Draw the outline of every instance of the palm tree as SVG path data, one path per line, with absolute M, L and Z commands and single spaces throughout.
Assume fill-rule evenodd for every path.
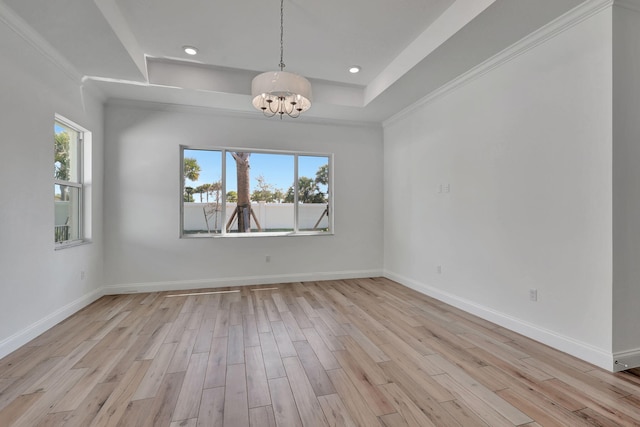
M 197 159 L 189 157 L 184 157 L 184 178 L 194 182 L 198 180 L 201 169 L 197 161 Z
M 249 232 L 251 228 L 250 181 L 250 170 L 249 160 L 251 153 L 241 152 L 231 153 L 236 162 L 237 178 L 237 206 L 236 211 L 238 227 L 238 232 Z
M 188 202 L 192 202 L 194 197 L 190 194 L 194 192 L 192 188 L 191 191 L 188 195 L 186 189 L 185 184 L 187 179 L 193 182 L 198 180 L 201 169 L 198 164 L 197 159 L 188 157 L 184 157 L 183 174 L 183 188 L 185 192 L 184 196 L 184 200 Z
M 214 195 L 214 193 L 219 193 L 221 190 L 221 183 L 222 182 L 218 181 L 210 184 L 203 184 L 197 187 L 193 192 L 200 194 L 200 202 L 202 202 L 202 195 L 205 194 L 207 204 L 209 201 L 209 197 Z
M 70 138 L 67 132 L 57 132 L 54 137 L 55 142 L 54 167 L 54 176 L 56 180 L 67 181 L 70 179 L 70 168 L 71 158 L 69 150 L 70 150 Z M 60 200 L 64 201 L 69 199 L 69 187 L 61 185 L 60 188 L 61 193 L 60 196 Z
M 209 196 L 215 194 L 216 198 L 215 196 L 216 203 L 218 203 L 220 199 L 220 193 L 222 189 L 222 185 L 221 181 L 217 181 L 211 184 L 206 184 L 208 185 L 208 189 L 206 193 L 207 197 L 207 203 L 209 200 Z
M 200 202 L 201 204 L 203 201 L 203 193 L 207 192 L 206 191 L 204 187 L 208 184 L 203 184 L 193 189 L 192 194 L 199 194 Z

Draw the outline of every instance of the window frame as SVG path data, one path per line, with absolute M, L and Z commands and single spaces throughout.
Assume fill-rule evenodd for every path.
M 200 146 L 186 145 L 180 144 L 179 149 L 179 202 L 180 209 L 179 238 L 184 239 L 219 238 L 281 237 L 296 236 L 331 236 L 335 234 L 334 223 L 335 200 L 334 193 L 334 153 L 320 152 L 263 149 L 240 147 Z M 228 152 L 248 152 L 252 154 L 263 154 L 290 155 L 294 157 L 293 171 L 294 175 L 294 206 L 293 231 L 262 232 L 228 233 L 225 226 L 227 219 L 227 164 L 226 160 Z M 221 205 L 222 223 L 220 233 L 194 234 L 184 232 L 184 198 L 185 187 L 183 178 L 184 174 L 184 164 L 185 150 L 218 151 L 221 157 Z M 328 208 L 328 231 L 314 231 L 308 230 L 300 231 L 298 222 L 299 218 L 298 187 L 299 182 L 298 171 L 298 158 L 303 156 L 318 157 L 326 157 L 329 171 L 329 182 L 327 186 L 329 197 L 327 204 Z
M 85 243 L 89 243 L 85 226 L 86 217 L 88 216 L 86 210 L 86 189 L 85 185 L 86 175 L 85 156 L 89 150 L 85 146 L 91 139 L 91 133 L 83 127 L 61 115 L 55 113 L 54 118 L 54 125 L 59 124 L 76 132 L 78 136 L 77 144 L 77 148 L 74 155 L 77 156 L 77 169 L 75 172 L 77 175 L 77 181 L 65 180 L 58 179 L 54 177 L 53 181 L 54 189 L 54 249 L 57 250 L 80 245 Z M 56 185 L 69 187 L 77 189 L 78 193 L 78 206 L 77 210 L 78 214 L 77 234 L 77 238 L 61 241 L 55 241 L 55 189 Z

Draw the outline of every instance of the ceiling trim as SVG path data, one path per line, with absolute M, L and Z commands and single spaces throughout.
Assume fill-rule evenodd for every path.
M 148 80 L 146 61 L 145 55 L 133 32 L 130 28 L 121 10 L 117 5 L 114 0 L 94 0 L 96 5 L 116 36 L 120 41 L 127 52 L 138 69 L 143 74 L 144 78 Z
M 551 39 L 595 15 L 609 8 L 614 4 L 614 0 L 589 0 L 579 5 L 547 24 L 490 58 L 430 93 L 418 101 L 382 122 L 384 128 L 400 120 L 423 106 L 433 102 L 438 99 L 477 79 Z
M 414 67 L 485 10 L 497 0 L 457 0 L 447 9 L 435 21 L 406 48 L 377 76 L 366 86 L 364 104 L 367 105 Z
M 81 83 L 83 75 L 46 40 L 9 7 L 4 2 L 0 0 L 0 21 L 4 22 L 7 26 L 36 50 L 41 55 L 60 69 L 68 77 L 75 83 Z
M 272 122 L 273 120 L 261 114 L 258 114 L 254 111 L 247 111 L 233 110 L 208 106 L 191 105 L 166 102 L 162 102 L 136 99 L 110 98 L 105 101 L 105 107 L 130 107 L 162 112 L 171 112 L 208 115 L 215 114 L 222 117 L 231 117 Z M 383 125 L 379 122 L 362 121 L 352 120 L 340 120 L 310 116 L 301 116 L 295 119 L 283 120 L 289 123 L 300 124 L 320 124 L 327 125 L 366 128 L 381 129 Z

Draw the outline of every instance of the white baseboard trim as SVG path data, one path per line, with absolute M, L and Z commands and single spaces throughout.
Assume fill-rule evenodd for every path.
M 146 292 L 197 289 L 282 283 L 305 281 L 314 281 L 377 277 L 382 276 L 382 270 L 355 270 L 353 271 L 323 272 L 265 276 L 252 276 L 195 280 L 137 283 L 106 286 L 81 297 L 25 328 L 6 338 L 0 342 L 0 358 L 3 358 L 78 311 L 105 295 Z
M 578 358 L 608 371 L 620 370 L 614 364 L 614 355 L 591 345 L 557 333 L 525 321 L 494 310 L 471 301 L 427 285 L 388 270 L 384 270 L 383 275 L 388 278 L 426 295 L 434 298 L 501 326 Z M 627 357 L 619 357 L 622 362 L 632 367 L 631 361 L 636 360 L 632 357 L 637 357 L 638 364 L 640 364 L 640 350 Z
M 380 277 L 382 274 L 382 270 L 359 270 L 355 271 L 320 272 L 264 276 L 250 276 L 173 281 L 136 283 L 111 285 L 103 288 L 105 295 L 145 292 L 170 291 L 238 286 L 256 285 L 310 281 L 334 280 L 360 278 L 373 277 Z
M 39 320 L 27 327 L 0 341 L 0 358 L 4 357 L 16 350 L 41 334 L 59 323 L 65 319 L 93 302 L 104 295 L 103 290 L 98 289 L 75 300 L 45 317 Z
M 613 357 L 614 361 L 613 366 L 613 371 L 616 372 L 624 370 L 629 369 L 640 367 L 640 348 L 636 349 L 622 352 L 618 352 L 614 353 Z

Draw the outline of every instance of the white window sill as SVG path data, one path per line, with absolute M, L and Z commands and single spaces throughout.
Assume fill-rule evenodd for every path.
M 61 243 L 55 243 L 54 246 L 54 250 L 56 251 L 69 248 L 91 244 L 93 242 L 90 240 L 74 240 L 76 241 L 72 241 Z
M 244 233 L 228 233 L 223 235 L 218 233 L 204 234 L 206 233 L 196 234 L 184 234 L 180 237 L 183 239 L 219 238 L 250 238 L 273 237 L 287 237 L 310 236 L 331 236 L 335 234 L 332 232 L 317 232 L 310 231 L 306 232 L 299 232 L 295 233 L 291 232 L 266 232 Z

